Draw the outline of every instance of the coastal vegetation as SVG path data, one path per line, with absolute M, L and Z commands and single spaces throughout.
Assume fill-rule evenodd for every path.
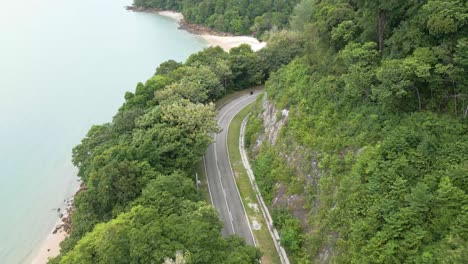
M 199 24 L 204 25 L 219 32 L 228 32 L 236 34 L 241 34 L 254 35 L 258 37 L 270 30 L 281 30 L 287 26 L 289 15 L 299 0 L 292 0 L 288 1 L 282 0 L 260 0 L 256 1 L 218 0 L 177 0 L 173 1 L 157 0 L 134 0 L 134 5 L 138 7 L 148 8 L 152 8 L 182 12 L 185 20 L 189 23 Z

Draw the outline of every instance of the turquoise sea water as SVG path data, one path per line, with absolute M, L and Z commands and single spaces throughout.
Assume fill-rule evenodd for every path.
M 65 208 L 64 199 L 72 196 L 78 185 L 76 171 L 71 164 L 71 150 L 85 134 L 91 125 L 109 121 L 123 101 L 124 92 L 133 89 L 138 81 L 144 81 L 152 75 L 158 64 L 168 59 L 182 61 L 192 53 L 206 47 L 206 43 L 197 37 L 176 29 L 177 25 L 171 19 L 149 14 L 127 12 L 124 7 L 132 2 L 127 0 L 0 0 L 0 201 L 0 263 L 27 263 L 40 243 L 51 231 L 59 216 L 55 208 Z

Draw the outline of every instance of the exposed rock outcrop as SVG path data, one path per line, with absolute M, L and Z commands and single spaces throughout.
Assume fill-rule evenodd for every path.
M 300 220 L 305 232 L 314 232 L 313 228 L 310 224 L 309 220 L 317 210 L 321 202 L 316 199 L 311 199 L 305 194 L 310 191 L 319 192 L 318 183 L 323 174 L 319 167 L 319 153 L 298 144 L 288 132 L 288 124 L 290 113 L 288 109 L 277 109 L 272 101 L 267 100 L 265 95 L 262 104 L 263 111 L 257 116 L 263 120 L 263 133 L 260 134 L 256 142 L 253 146 L 252 153 L 259 153 L 261 144 L 265 142 L 274 148 L 275 152 L 283 159 L 287 167 L 291 170 L 293 177 L 296 177 L 291 181 L 299 182 L 304 191 L 291 191 L 286 183 L 280 182 L 276 184 L 276 192 L 271 207 L 287 207 L 293 216 Z M 321 249 L 316 260 L 319 263 L 329 263 L 330 259 L 333 254 L 333 246 L 328 246 Z M 331 234 L 330 240 L 336 240 L 338 236 L 337 234 Z

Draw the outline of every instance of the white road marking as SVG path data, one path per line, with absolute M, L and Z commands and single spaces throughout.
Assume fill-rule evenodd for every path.
M 249 96 L 249 97 L 246 98 L 238 102 L 232 106 L 227 110 L 223 113 L 223 114 L 218 120 L 218 126 L 220 123 L 220 119 L 221 121 L 224 117 L 230 110 L 238 105 L 243 102 L 251 98 L 253 98 Z M 255 97 L 256 99 L 256 96 Z
M 203 159 L 204 167 L 206 179 L 208 187 L 211 203 L 213 206 L 214 207 L 213 197 L 212 194 L 209 182 L 207 175 L 208 173 L 206 167 L 206 163 L 205 156 L 204 154 Z
M 218 160 L 216 150 L 216 141 L 212 144 L 214 144 L 214 150 L 216 167 L 217 169 L 218 179 L 221 185 L 223 192 L 225 202 L 227 210 L 229 215 L 233 233 L 235 233 L 235 229 L 234 227 L 232 215 L 227 201 L 227 198 L 224 186 L 223 185 L 221 179 L 221 175 L 218 164 Z M 217 136 L 218 135 L 214 136 L 217 137 Z
M 213 148 L 215 159 L 218 177 L 223 193 L 224 198 L 226 206 L 230 220 L 233 233 L 237 233 L 235 232 L 234 223 L 233 225 L 234 220 L 230 209 L 227 200 L 226 190 L 225 189 L 221 179 L 221 175 L 218 163 L 218 160 L 216 148 L 216 141 L 218 134 L 214 135 L 215 142 L 213 142 Z M 229 163 L 232 175 L 237 192 L 242 205 L 248 226 L 251 234 L 252 240 L 256 247 L 256 243 L 253 235 L 251 225 L 250 227 L 250 222 L 247 216 L 246 211 L 237 186 L 234 176 L 227 146 L 227 136 L 230 123 L 234 116 L 229 121 L 226 133 L 226 149 Z M 249 96 L 237 102 L 231 106 L 226 110 L 222 108 L 219 110 L 223 111 L 222 115 L 218 119 L 218 123 L 217 121 L 218 127 L 226 115 L 234 108 L 245 101 L 251 99 L 252 97 L 256 98 L 257 96 Z M 214 207 L 213 199 L 208 179 L 207 179 L 210 195 L 211 201 Z M 208 178 L 208 173 L 206 169 L 206 162 L 205 157 L 203 157 L 204 161 L 205 171 Z
M 243 209 L 246 219 L 250 232 L 254 245 L 255 246 L 257 246 L 255 238 L 253 234 L 252 228 L 250 222 L 250 221 L 247 215 L 244 204 L 241 197 L 234 174 L 230 160 L 229 150 L 227 142 L 229 127 L 234 117 L 241 111 L 246 107 L 252 103 L 249 103 L 237 113 L 231 117 L 231 118 L 228 123 L 229 124 L 227 130 L 228 130 L 226 133 L 226 150 L 228 158 L 229 164 L 236 189 L 243 208 Z

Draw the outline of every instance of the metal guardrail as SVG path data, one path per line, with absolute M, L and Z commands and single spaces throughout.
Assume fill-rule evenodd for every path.
M 280 243 L 280 237 L 278 232 L 274 226 L 272 218 L 256 183 L 254 174 L 251 168 L 245 147 L 244 135 L 249 115 L 246 116 L 241 125 L 241 128 L 239 142 L 239 148 L 243 165 L 246 170 L 251 184 L 255 192 L 257 200 L 261 206 L 261 210 L 267 224 L 268 229 L 272 238 L 276 249 L 280 258 L 281 264 L 290 264 L 288 257 L 285 250 Z

